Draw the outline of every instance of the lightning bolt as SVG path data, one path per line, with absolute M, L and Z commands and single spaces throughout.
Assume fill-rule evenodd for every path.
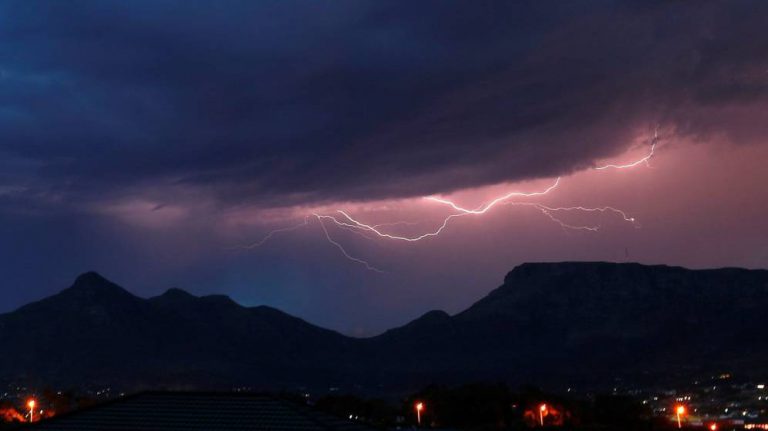
M 385 272 L 373 266 L 368 262 L 356 257 L 350 255 L 342 245 L 333 239 L 324 224 L 322 219 L 327 217 L 312 213 L 319 223 L 327 241 L 341 251 L 344 257 L 351 261 L 364 265 L 367 269 L 376 272 L 383 273 Z M 262 239 L 253 243 L 237 247 L 239 249 L 255 249 L 265 244 L 276 235 L 287 232 L 290 232 L 309 225 L 309 216 L 305 216 L 303 222 L 296 225 L 283 228 L 279 228 L 268 232 Z M 367 239 L 372 239 L 356 229 L 346 228 L 350 231 Z
M 330 243 L 340 250 L 343 255 L 349 260 L 363 265 L 369 270 L 380 273 L 384 273 L 385 272 L 373 266 L 366 261 L 356 257 L 351 256 L 344 248 L 341 244 L 336 241 L 332 239 L 325 225 L 322 220 L 323 216 L 316 214 L 312 214 L 316 216 L 328 242 Z
M 551 211 L 541 208 L 539 208 L 542 213 L 552 221 L 558 224 L 562 229 L 567 230 L 583 230 L 595 232 L 600 229 L 600 225 L 591 225 L 593 226 L 585 225 L 573 225 L 565 222 L 558 218 L 553 215 Z
M 633 224 L 636 228 L 639 227 L 634 217 L 630 217 L 622 210 L 610 206 L 598 207 L 585 207 L 581 206 L 565 207 L 551 207 L 536 203 L 526 203 L 512 202 L 511 205 L 525 205 L 534 207 L 547 217 L 552 221 L 560 225 L 563 229 L 574 230 L 598 231 L 602 225 L 574 225 L 567 223 L 556 217 L 553 213 L 560 212 L 571 212 L 575 211 L 591 213 L 598 212 L 602 214 L 607 213 L 617 214 L 625 222 Z
M 367 224 L 356 219 L 342 209 L 336 210 L 340 216 L 316 213 L 312 214 L 318 221 L 327 241 L 338 249 L 344 257 L 353 262 L 363 265 L 369 270 L 380 273 L 384 272 L 362 259 L 350 255 L 343 246 L 332 238 L 324 222 L 329 221 L 339 228 L 351 231 L 367 239 L 382 238 L 407 242 L 415 242 L 440 235 L 454 218 L 469 216 L 482 216 L 499 204 L 531 207 L 537 210 L 564 229 L 588 231 L 598 231 L 602 225 L 575 225 L 564 222 L 554 214 L 562 212 L 605 213 L 615 214 L 623 221 L 638 227 L 635 218 L 630 216 L 624 211 L 610 206 L 596 207 L 573 206 L 567 207 L 551 207 L 538 203 L 513 201 L 512 198 L 533 198 L 549 194 L 560 185 L 561 177 L 557 177 L 551 185 L 541 191 L 527 192 L 514 191 L 498 197 L 474 209 L 465 208 L 451 200 L 435 196 L 427 196 L 423 199 L 450 207 L 455 213 L 447 215 L 438 227 L 428 232 L 411 236 L 397 235 L 385 232 L 380 228 L 401 225 L 418 225 L 414 222 L 397 222 L 374 224 Z M 629 169 L 643 164 L 650 166 L 649 160 L 653 157 L 658 139 L 658 127 L 651 142 L 650 150 L 644 157 L 626 164 L 609 164 L 592 168 L 599 171 L 611 169 Z M 254 248 L 262 245 L 279 233 L 292 231 L 308 225 L 308 215 L 301 224 L 271 231 L 259 241 L 244 248 Z
M 343 216 L 342 220 L 330 215 L 315 215 L 329 220 L 340 227 L 358 229 L 372 233 L 382 238 L 410 242 L 416 242 L 431 237 L 438 236 L 447 226 L 452 219 L 464 216 L 485 214 L 487 212 L 498 204 L 514 197 L 531 197 L 540 196 L 548 193 L 555 189 L 559 184 L 561 178 L 557 178 L 553 184 L 542 191 L 532 192 L 528 193 L 522 192 L 512 192 L 493 200 L 477 209 L 472 210 L 463 208 L 450 201 L 435 197 L 426 197 L 425 199 L 451 206 L 451 207 L 460 212 L 454 214 L 448 215 L 437 229 L 429 232 L 414 236 L 407 236 L 395 235 L 384 232 L 379 229 L 379 225 L 372 225 L 366 224 L 355 219 L 346 212 L 342 210 L 336 211 Z
M 581 206 L 563 207 L 549 207 L 542 205 L 536 204 L 541 208 L 549 212 L 568 211 L 597 212 L 604 213 L 608 212 L 613 213 L 618 215 L 626 222 L 632 223 L 636 223 L 636 219 L 634 217 L 630 217 L 627 213 L 622 210 L 610 206 L 598 207 L 585 207 Z
M 305 216 L 303 222 L 297 225 L 283 228 L 276 229 L 269 232 L 260 240 L 250 244 L 244 245 L 237 248 L 244 249 L 252 249 L 257 248 L 261 246 L 267 242 L 274 236 L 280 233 L 288 232 L 296 230 L 300 228 L 308 225 L 308 216 Z
M 439 235 L 447 226 L 449 221 L 454 218 L 469 215 L 465 213 L 453 214 L 446 217 L 441 225 L 434 231 L 411 237 L 394 235 L 383 232 L 373 225 L 369 225 L 356 220 L 343 210 L 337 210 L 348 222 L 342 221 L 331 215 L 316 215 L 331 221 L 338 226 L 362 230 L 370 232 L 382 238 L 411 242 L 415 242 L 427 238 Z
M 561 177 L 558 177 L 553 184 L 543 191 L 530 193 L 518 192 L 512 192 L 497 198 L 475 210 L 471 210 L 460 207 L 451 201 L 432 196 L 426 197 L 424 199 L 447 205 L 460 212 L 467 214 L 480 215 L 485 213 L 498 204 L 514 197 L 533 197 L 547 194 L 556 188 L 560 184 Z
M 610 164 L 593 168 L 595 170 L 618 169 L 625 169 L 634 167 L 644 163 L 646 166 L 650 167 L 649 160 L 653 157 L 655 149 L 658 139 L 658 127 L 657 127 L 653 137 L 649 153 L 644 157 L 633 162 L 626 164 L 620 165 L 614 164 Z
M 468 209 L 460 206 L 454 202 L 449 200 L 432 196 L 427 197 L 423 199 L 449 206 L 459 212 L 447 216 L 436 230 L 414 236 L 405 236 L 389 234 L 380 230 L 378 225 L 369 225 L 355 219 L 342 209 L 336 211 L 343 216 L 342 220 L 330 215 L 317 216 L 331 221 L 341 228 L 355 228 L 372 233 L 382 238 L 410 242 L 414 242 L 439 235 L 453 218 L 471 215 L 476 216 L 484 214 L 499 204 L 509 204 L 521 206 L 529 206 L 535 208 L 565 229 L 597 231 L 600 226 L 577 226 L 566 223 L 552 214 L 556 212 L 573 211 L 609 213 L 619 214 L 623 220 L 635 224 L 635 219 L 629 216 L 622 210 L 610 206 L 592 208 L 580 206 L 566 207 L 549 207 L 538 203 L 520 202 L 505 202 L 515 197 L 535 197 L 545 195 L 556 189 L 562 179 L 558 177 L 553 184 L 541 191 L 531 192 L 512 192 L 499 197 L 475 209 Z

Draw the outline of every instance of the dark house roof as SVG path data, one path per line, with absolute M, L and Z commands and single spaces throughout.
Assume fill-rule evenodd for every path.
M 159 392 L 145 392 L 43 421 L 24 428 L 31 430 L 87 431 L 91 430 L 108 431 L 173 431 L 200 430 L 213 431 L 236 430 L 290 430 L 294 431 L 327 430 L 361 431 L 374 429 L 365 425 L 330 416 L 306 406 L 268 395 L 229 393 Z

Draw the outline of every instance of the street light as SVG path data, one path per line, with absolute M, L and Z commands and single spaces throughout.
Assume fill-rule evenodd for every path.
M 543 417 L 544 415 L 547 411 L 547 405 L 545 404 L 541 404 L 539 407 L 539 414 L 540 420 L 540 424 L 543 428 L 544 424 Z
M 417 404 L 416 402 L 415 408 L 417 415 L 417 421 L 418 425 L 421 425 L 421 413 L 424 409 L 424 405 L 422 402 L 418 402 Z
M 27 405 L 29 408 L 29 413 L 30 417 L 29 418 L 29 422 L 33 422 L 33 418 L 34 410 L 36 403 L 37 402 L 33 399 L 30 399 L 27 404 Z
M 686 412 L 685 406 L 681 405 L 678 405 L 676 409 L 678 428 L 682 428 L 681 418 Z
M 710 423 L 709 429 L 712 431 L 716 431 L 717 429 L 718 428 L 716 423 L 712 423 L 711 425 Z

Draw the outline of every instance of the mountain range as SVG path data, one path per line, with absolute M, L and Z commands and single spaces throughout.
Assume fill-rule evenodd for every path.
M 257 388 L 350 387 L 381 391 L 406 389 L 432 382 L 455 383 L 473 380 L 499 380 L 515 383 L 600 385 L 622 380 L 648 380 L 726 371 L 767 375 L 768 334 L 764 312 L 768 309 L 768 271 L 730 268 L 706 270 L 629 263 L 565 262 L 521 264 L 508 273 L 502 285 L 456 316 L 434 310 L 405 325 L 371 338 L 353 338 L 322 328 L 267 306 L 245 307 L 220 294 L 198 297 L 176 288 L 150 299 L 139 298 L 92 271 L 79 276 L 72 286 L 52 296 L 0 316 L 0 380 L 38 382 L 51 386 L 111 385 L 128 388 L 218 388 L 247 386 Z

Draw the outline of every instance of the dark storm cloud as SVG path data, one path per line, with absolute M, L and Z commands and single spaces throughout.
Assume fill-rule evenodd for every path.
M 498 182 L 563 174 L 624 150 L 638 129 L 662 125 L 705 140 L 716 134 L 744 143 L 766 133 L 766 64 L 768 41 L 764 31 L 767 2 L 462 2 L 132 2 L 19 2 L 0 5 L 0 201 L 17 203 L 30 198 L 57 203 L 87 202 L 134 195 L 153 195 L 160 200 L 173 200 L 169 190 L 205 194 L 224 204 L 259 203 L 270 205 L 318 201 L 412 196 Z

